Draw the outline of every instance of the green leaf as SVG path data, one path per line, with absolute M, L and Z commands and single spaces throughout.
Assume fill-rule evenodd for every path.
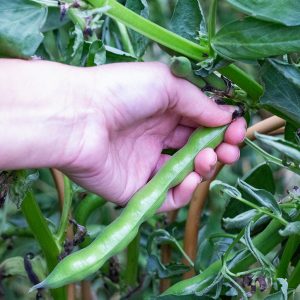
M 87 57 L 86 66 L 96 66 L 104 64 L 106 61 L 106 51 L 104 46 L 101 40 L 97 40 L 93 42 L 92 42 L 89 48 L 89 52 Z
M 300 26 L 289 27 L 279 24 L 271 23 L 249 17 L 242 20 L 235 21 L 222 27 L 220 31 L 216 34 L 212 40 L 212 45 L 217 53 L 226 58 L 234 60 L 254 60 L 277 55 L 282 55 L 288 53 L 296 52 L 300 51 Z
M 255 133 L 256 139 L 258 140 L 265 145 L 267 145 L 278 151 L 283 155 L 296 163 L 300 164 L 300 145 L 290 142 L 278 137 L 274 137 L 257 133 Z
M 242 229 L 251 221 L 253 217 L 257 215 L 257 211 L 256 209 L 252 209 L 238 215 L 233 218 L 223 218 L 224 228 L 227 230 L 238 229 Z
M 280 230 L 279 231 L 280 235 L 284 236 L 288 236 L 296 234 L 296 235 L 300 235 L 300 221 L 295 221 L 297 222 L 292 222 L 287 225 L 284 229 Z
M 109 63 L 128 62 L 133 62 L 137 61 L 137 58 L 134 57 L 125 52 L 122 51 L 116 48 L 111 47 L 106 45 L 105 47 L 106 51 L 106 61 L 107 65 Z
M 289 141 L 296 144 L 300 144 L 300 136 L 298 136 L 298 128 L 292 124 L 288 122 L 287 121 L 285 128 L 284 136 L 285 140 Z
M 167 266 L 163 265 L 158 257 L 154 255 L 150 255 L 148 258 L 147 265 L 147 272 L 149 272 L 153 274 L 156 274 L 158 278 L 169 278 L 175 276 L 180 275 L 188 271 L 189 271 L 190 268 L 185 265 L 181 264 L 170 264 Z
M 129 34 L 132 45 L 136 56 L 139 57 L 143 56 L 148 45 L 149 41 L 146 37 L 130 29 L 128 29 Z M 147 19 L 149 18 L 149 8 L 146 0 L 127 0 L 126 3 L 126 7 L 138 14 Z
M 275 190 L 275 185 L 273 177 L 273 173 L 269 165 L 265 163 L 255 166 L 255 167 L 245 174 L 242 179 L 253 187 L 266 190 L 273 194 L 274 194 Z M 232 218 L 244 212 L 249 210 L 249 207 L 245 204 L 241 203 L 237 203 L 234 199 L 230 199 L 227 205 L 224 213 L 222 218 Z M 237 186 L 241 193 L 243 198 L 247 198 L 248 201 L 255 202 L 255 198 L 246 193 Z M 261 180 L 262 177 L 265 180 Z
M 57 29 L 63 26 L 70 21 L 67 15 L 62 19 L 61 20 L 61 16 L 60 9 L 55 7 L 48 7 L 48 11 L 47 18 L 41 29 L 42 32 L 44 32 L 52 30 Z
M 245 230 L 244 237 L 246 245 L 248 249 L 251 253 L 261 265 L 262 267 L 266 267 L 270 269 L 271 271 L 275 269 L 274 268 L 271 262 L 255 247 L 251 238 L 251 227 L 253 223 L 254 222 L 250 222 L 247 226 Z
M 293 26 L 300 25 L 300 0 L 280 0 L 272 1 L 271 6 L 269 0 L 259 0 L 261 1 L 253 0 L 226 0 L 238 10 L 244 13 L 252 16 L 258 19 L 280 23 L 289 26 Z
M 200 26 L 201 22 L 203 19 L 199 2 L 196 0 L 188 0 L 190 1 L 182 0 L 178 0 L 175 8 L 173 14 L 170 25 L 170 29 L 175 33 L 189 40 L 194 41 L 199 36 Z
M 237 197 L 241 197 L 241 194 L 238 189 L 228 184 L 221 182 L 223 181 L 216 180 L 212 182 L 210 186 L 210 189 L 216 190 L 218 192 L 222 194 L 225 194 L 229 196 L 234 198 Z
M 40 30 L 46 20 L 47 12 L 47 8 L 40 5 L 39 4 L 24 0 L 5 1 L 1 0 L 0 3 L 0 57 L 16 57 L 25 58 L 34 55 L 36 51 L 43 39 L 43 36 Z
M 296 126 L 300 126 L 300 70 L 294 66 L 278 60 L 267 59 L 261 71 L 261 76 L 265 87 L 265 91 L 260 101 L 264 108 L 286 119 Z
M 253 187 L 245 182 L 245 181 L 238 179 L 238 186 L 244 191 L 248 194 L 252 196 L 255 200 L 263 206 L 268 208 L 272 210 L 275 214 L 280 216 L 281 214 L 281 210 L 276 200 L 273 195 L 269 192 L 263 189 L 258 189 Z
M 151 254 L 152 250 L 152 246 L 155 240 L 158 243 L 174 243 L 174 237 L 170 235 L 168 231 L 162 229 L 158 229 L 153 232 L 148 239 L 147 244 L 147 250 L 149 255 Z
M 286 279 L 284 278 L 277 278 L 277 280 L 281 286 L 280 291 L 274 293 L 269 295 L 264 299 L 267 300 L 287 300 L 289 295 L 293 293 L 295 291 L 292 289 L 288 289 L 288 283 Z

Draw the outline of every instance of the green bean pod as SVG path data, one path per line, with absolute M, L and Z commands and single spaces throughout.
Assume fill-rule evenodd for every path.
M 185 57 L 172 57 L 171 60 L 170 68 L 172 73 L 176 76 L 187 80 L 195 85 L 201 89 L 203 89 L 207 84 L 200 76 L 196 76 L 193 71 L 191 63 L 189 59 Z
M 205 77 L 196 76 L 193 69 L 192 70 L 192 65 L 189 59 L 185 57 L 181 56 L 179 57 L 172 57 L 170 65 L 171 72 L 176 76 L 187 80 L 195 85 L 201 89 L 204 89 L 220 91 L 232 94 L 234 92 L 230 89 L 229 89 L 225 80 L 217 76 L 216 74 L 212 73 Z
M 31 291 L 40 288 L 56 288 L 77 281 L 79 281 L 96 272 L 108 259 L 122 250 L 131 242 L 136 235 L 141 224 L 153 215 L 162 204 L 166 197 L 168 190 L 182 182 L 185 177 L 193 170 L 195 156 L 203 149 L 209 147 L 214 148 L 222 142 L 226 128 L 226 126 L 216 128 L 210 128 L 198 129 L 193 133 L 185 146 L 173 155 L 171 159 L 167 161 L 154 177 L 142 188 L 133 196 L 126 207 L 118 218 L 104 229 L 104 230 L 90 245 L 68 256 L 61 261 L 48 276 L 45 280 L 31 288 Z

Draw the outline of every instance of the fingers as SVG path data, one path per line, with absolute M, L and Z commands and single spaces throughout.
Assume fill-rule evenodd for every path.
M 224 141 L 229 144 L 233 145 L 237 145 L 243 141 L 246 135 L 246 132 L 247 124 L 244 118 L 239 118 L 235 120 L 228 126 L 228 128 L 225 134 Z
M 194 164 L 195 164 L 195 170 L 202 178 L 207 179 L 211 178 L 211 176 L 213 176 L 216 165 L 218 159 L 217 155 L 213 149 L 211 148 L 207 148 L 203 150 L 196 156 Z
M 164 212 L 174 210 L 184 206 L 189 202 L 191 198 L 193 193 L 197 186 L 201 181 L 201 177 L 195 172 L 191 172 L 183 181 L 183 182 L 174 188 L 170 190 L 167 194 L 166 200 L 158 211 L 159 212 Z
M 185 80 L 179 78 L 173 77 L 170 82 L 169 91 L 171 105 L 177 113 L 183 117 L 195 122 L 200 125 L 212 127 L 224 125 L 230 123 L 232 119 L 232 114 L 236 107 L 232 106 L 222 105 L 218 105 L 213 101 L 206 96 L 201 90 L 192 84 Z
M 223 163 L 227 164 L 231 164 L 238 160 L 240 156 L 240 151 L 238 145 L 240 143 L 244 140 L 246 132 L 246 122 L 243 118 L 239 118 L 230 124 L 225 134 L 224 141 L 217 149 L 207 148 L 201 151 L 196 157 L 194 162 L 195 166 L 195 172 L 190 173 L 184 180 L 183 182 L 168 192 L 165 202 L 159 210 L 159 213 L 176 209 L 186 205 L 190 200 L 194 190 L 202 180 L 211 178 L 214 174 L 218 160 Z M 179 148 L 185 144 L 193 129 L 189 127 L 182 126 L 178 126 L 165 142 L 168 147 Z M 159 169 L 170 157 L 169 155 L 161 155 L 161 156 L 154 172 L 155 174 Z
M 221 145 L 217 147 L 216 151 L 218 158 L 219 161 L 225 164 L 232 164 L 238 160 L 240 156 L 240 150 L 238 146 L 238 144 L 242 142 L 244 139 L 246 135 L 246 126 L 247 126 L 246 122 L 244 118 L 237 118 L 239 119 L 233 121 L 229 126 L 225 134 L 224 141 Z
M 185 118 L 183 118 L 180 123 L 182 125 L 178 125 L 173 132 L 172 131 L 166 139 L 165 139 L 163 147 L 166 148 L 173 148 L 178 149 L 184 146 L 188 140 L 189 137 L 197 126 L 195 122 Z M 229 125 L 227 130 L 225 134 L 224 141 L 229 144 L 237 145 L 243 141 L 245 137 L 247 124 L 244 118 L 238 118 Z
M 216 151 L 218 158 L 219 161 L 225 164 L 232 164 L 238 160 L 240 156 L 240 150 L 238 146 L 233 145 L 225 143 L 222 143 L 216 150 Z

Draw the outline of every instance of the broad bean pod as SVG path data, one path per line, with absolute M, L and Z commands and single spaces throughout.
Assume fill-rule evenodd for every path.
M 68 256 L 61 261 L 48 276 L 45 280 L 31 288 L 31 291 L 40 288 L 56 288 L 77 281 L 81 280 L 94 273 L 111 257 L 125 248 L 136 235 L 141 224 L 153 215 L 162 204 L 166 197 L 168 190 L 182 182 L 185 177 L 193 170 L 195 156 L 203 149 L 209 147 L 214 148 L 222 142 L 226 128 L 226 126 L 215 128 L 211 128 L 197 129 L 191 136 L 186 145 L 173 155 L 171 159 L 167 161 L 153 178 L 142 188 L 134 195 L 119 217 L 113 222 L 105 228 L 103 232 L 88 246 Z

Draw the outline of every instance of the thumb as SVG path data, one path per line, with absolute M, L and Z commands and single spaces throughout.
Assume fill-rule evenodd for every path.
M 214 127 L 224 125 L 230 123 L 232 120 L 232 113 L 237 109 L 235 106 L 223 105 L 219 105 L 217 104 L 203 93 L 199 88 L 195 86 L 191 83 L 186 80 L 179 78 L 175 77 L 172 75 L 174 80 L 171 80 L 170 91 L 170 102 L 175 111 L 180 115 L 185 118 L 189 119 L 194 122 L 198 124 L 203 126 Z

